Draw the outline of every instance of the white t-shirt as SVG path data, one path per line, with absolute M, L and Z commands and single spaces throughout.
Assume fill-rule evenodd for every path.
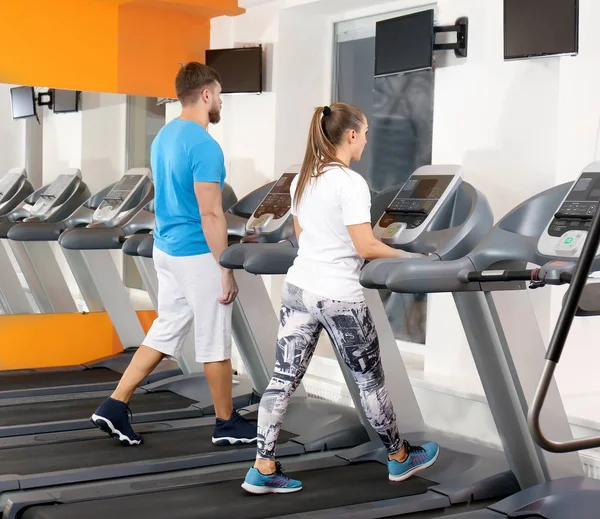
M 358 301 L 364 299 L 362 287 L 359 282 L 359 277 L 364 261 L 356 251 L 346 225 L 370 223 L 371 195 L 366 181 L 357 173 L 347 168 L 335 166 L 329 168 L 320 176 L 312 179 L 306 187 L 298 207 L 292 207 L 292 214 L 296 216 L 303 231 L 300 236 L 298 254 L 286 277 L 286 281 L 303 289 L 329 299 L 348 301 Z M 291 185 L 290 190 L 293 201 L 299 175 L 297 175 Z

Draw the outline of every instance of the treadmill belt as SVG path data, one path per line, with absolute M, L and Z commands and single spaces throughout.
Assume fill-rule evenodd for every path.
M 39 372 L 15 375 L 0 375 L 0 391 L 18 390 L 36 388 L 64 386 L 99 383 L 106 382 L 118 382 L 122 374 L 106 368 L 94 368 L 74 371 Z
M 240 486 L 244 478 L 180 489 L 162 491 L 94 501 L 87 501 L 69 504 L 36 506 L 26 511 L 22 519 L 105 519 L 109 517 L 113 519 L 196 519 L 222 517 L 229 519 L 262 519 L 272 517 L 354 505 L 421 494 L 436 483 L 414 476 L 404 482 L 392 483 L 387 480 L 387 466 L 374 462 L 298 472 L 288 474 L 301 480 L 303 484 L 303 490 L 292 494 L 259 496 L 247 494 Z
M 100 404 L 107 398 L 102 396 L 81 399 L 61 400 L 60 399 L 36 403 L 0 406 L 0 427 L 20 425 L 27 425 L 59 421 L 88 419 Z M 130 402 L 130 407 L 134 413 L 139 413 L 186 408 L 192 405 L 195 401 L 168 391 L 139 394 L 133 396 Z M 200 409 L 199 415 L 203 414 Z
M 44 445 L 37 445 L 0 450 L 0 475 L 9 474 L 26 475 L 103 466 L 124 463 L 132 463 L 149 460 L 210 453 L 241 448 L 234 446 L 220 447 L 213 445 L 211 439 L 214 425 L 206 425 L 201 427 L 173 430 L 163 430 L 143 433 L 144 442 L 141 446 L 125 447 L 107 436 L 96 439 Z M 281 444 L 296 436 L 281 430 L 279 441 Z

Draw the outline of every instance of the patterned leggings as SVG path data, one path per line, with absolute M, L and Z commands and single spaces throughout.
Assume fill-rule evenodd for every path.
M 396 417 L 385 384 L 384 373 L 380 355 L 378 338 L 372 318 L 365 301 L 349 302 L 330 300 L 285 283 L 283 288 L 279 330 L 276 352 L 276 362 L 273 376 L 261 400 L 258 415 L 258 458 L 274 459 L 277 440 L 288 404 L 306 372 L 316 347 L 320 333 L 324 329 L 350 370 L 359 388 L 362 407 L 369 422 L 380 437 L 389 453 L 397 452 L 402 445 L 396 423 Z

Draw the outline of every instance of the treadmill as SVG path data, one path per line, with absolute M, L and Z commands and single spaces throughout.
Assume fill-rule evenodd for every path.
M 67 485 L 11 496 L 6 512 L 8 518 L 46 519 L 78 517 L 84 514 L 91 519 L 109 516 L 135 519 L 145 517 L 209 518 L 218 515 L 251 519 L 274 517 L 314 518 L 318 517 L 363 518 L 404 516 L 426 510 L 449 510 L 456 512 L 467 508 L 471 499 L 484 503 L 518 491 L 515 479 L 501 453 L 436 431 L 417 430 L 402 435 L 414 444 L 436 439 L 443 447 L 438 462 L 419 477 L 415 476 L 402 483 L 392 483 L 387 480 L 387 456 L 379 439 L 371 437 L 357 448 L 293 456 L 278 447 L 278 458 L 283 460 L 288 475 L 302 479 L 305 488 L 300 492 L 284 496 L 252 496 L 239 488 L 249 464 L 232 466 L 222 470 L 191 470 L 151 477 L 128 478 L 121 481 L 72 486 Z M 461 179 L 460 167 L 432 166 L 417 170 L 400 191 L 382 194 L 388 197 L 387 208 L 381 217 L 391 238 L 401 239 L 402 232 L 407 231 L 424 250 L 443 258 L 461 257 L 472 249 L 493 223 L 492 213 L 483 195 Z M 241 262 L 245 271 L 257 274 L 284 274 L 295 256 L 293 238 L 279 243 L 246 243 L 230 247 L 220 260 L 226 267 Z M 431 490 L 441 480 L 456 487 L 453 503 L 444 495 Z M 401 362 L 393 366 L 386 364 L 389 379 L 408 377 Z M 393 356 L 392 346 L 387 341 L 381 343 L 382 355 Z M 398 412 L 402 432 L 412 427 L 402 422 L 404 412 Z M 418 247 L 408 240 L 403 246 L 410 250 Z M 373 200 L 373 208 L 378 207 L 378 200 Z
M 37 373 L 40 383 L 38 387 L 28 387 L 32 377 L 11 373 L 2 380 L 6 384 L 12 384 L 13 390 L 5 392 L 0 403 L 0 438 L 15 437 L 23 435 L 93 428 L 89 418 L 91 412 L 111 393 L 144 337 L 143 331 L 120 276 L 110 255 L 110 249 L 119 249 L 129 235 L 142 232 L 145 239 L 154 226 L 154 216 L 151 210 L 153 187 L 148 168 L 132 169 L 118 182 L 109 186 L 90 198 L 67 219 L 54 223 L 32 222 L 15 225 L 8 233 L 9 238 L 28 244 L 46 245 L 48 241 L 60 241 L 68 262 L 91 310 L 98 311 L 107 310 L 126 348 L 122 353 L 81 366 L 63 370 L 41 370 Z M 163 360 L 134 393 L 131 404 L 136 410 L 135 420 L 150 421 L 202 416 L 210 413 L 207 407 L 202 408 L 196 395 L 197 379 L 180 381 L 176 377 L 184 372 L 174 360 Z M 224 203 L 231 204 L 235 195 L 228 186 L 225 190 Z M 167 384 L 152 386 L 148 385 L 165 380 Z
M 125 448 L 96 429 L 84 430 L 82 422 L 69 431 L 69 421 L 46 423 L 45 431 L 31 431 L 26 435 L 0 439 L 0 507 L 4 506 L 10 493 L 27 489 L 40 489 L 55 485 L 93 482 L 204 467 L 252 460 L 255 456 L 256 445 L 217 447 L 212 444 L 211 435 L 215 420 L 214 416 L 205 416 L 207 407 L 202 402 L 210 397 L 206 382 L 200 374 L 193 372 L 141 387 L 132 402 L 134 426 L 146 439 L 141 447 Z M 284 430 L 279 438 L 281 455 L 289 455 L 353 447 L 366 441 L 368 436 L 352 408 L 314 399 L 305 399 L 304 403 L 296 403 Z M 247 337 L 251 340 L 236 343 L 244 359 L 248 359 L 247 366 L 254 391 L 246 397 L 246 411 L 256 414 L 256 397 L 264 391 L 269 379 L 263 348 L 275 348 L 276 316 L 261 278 L 245 273 L 237 277 L 241 295 L 236 299 L 233 322 L 234 338 Z M 273 183 L 252 193 L 233 207 L 230 219 L 232 233 L 246 233 L 239 225 L 267 198 Z M 65 231 L 61 236 L 62 245 L 71 247 L 87 232 L 99 233 L 106 241 L 115 242 L 115 233 L 101 227 L 96 229 L 78 228 Z M 85 417 L 89 427 L 89 416 L 99 402 L 79 400 L 78 406 L 80 421 Z M 257 342 L 254 329 L 267 330 L 274 330 L 264 345 Z M 35 415 L 41 411 L 29 406 L 22 412 Z M 68 401 L 56 405 L 54 412 L 58 414 Z M 140 409 L 145 401 L 151 403 L 151 409 Z M 98 241 L 86 238 L 90 245 Z M 188 411 L 190 419 L 182 415 Z
M 108 250 L 91 253 L 63 248 L 63 253 L 82 295 L 89 312 L 107 312 L 124 348 L 123 352 L 114 356 L 80 365 L 30 370 L 0 371 L 0 399 L 28 398 L 88 391 L 106 391 L 114 388 L 130 360 L 131 356 L 144 337 L 144 333 L 130 300 L 129 295 Z M 120 219 L 107 223 L 112 228 L 103 230 L 103 236 L 114 232 L 117 237 L 126 230 L 134 229 L 138 232 L 149 232 L 152 221 L 141 209 L 152 199 L 153 189 L 149 169 L 131 169 L 119 182 L 112 184 L 86 200 L 62 219 L 51 220 L 40 218 L 6 223 L 2 230 L 14 250 L 22 250 L 20 265 L 27 264 L 28 278 L 35 277 L 39 291 L 50 299 L 56 299 L 56 293 L 69 292 L 68 298 L 72 298 L 51 249 L 51 243 L 59 242 L 68 231 L 77 227 L 105 225 L 102 219 L 114 197 L 129 193 L 122 205 L 128 210 L 119 212 Z M 147 383 L 178 374 L 180 371 L 174 362 L 164 362 L 147 379 Z M 79 174 L 58 179 L 52 188 L 58 192 L 67 180 L 77 181 Z M 106 248 L 120 248 L 121 244 L 118 238 Z M 96 234 L 93 238 L 102 245 Z
M 50 245 L 46 243 L 32 244 L 16 242 L 8 239 L 8 233 L 16 225 L 26 222 L 37 222 L 54 223 L 69 217 L 90 195 L 89 188 L 82 179 L 81 171 L 77 169 L 67 169 L 53 181 L 35 192 L 6 217 L 0 224 L 0 236 L 10 248 L 26 282 L 34 302 L 28 313 L 67 313 L 78 312 L 77 305 Z
M 4 246 L 0 243 L 0 311 L 4 314 L 22 314 L 31 313 L 32 309 L 16 272 L 12 267 L 10 259 Z M 34 189 L 27 177 L 26 170 L 22 168 L 12 168 L 0 180 L 0 222 L 7 221 L 10 214 L 27 198 L 34 193 Z
M 563 306 L 547 351 L 539 351 L 538 384 L 528 401 L 527 418 L 530 433 L 539 449 L 557 460 L 572 460 L 574 474 L 560 474 L 546 466 L 538 480 L 522 486 L 522 491 L 478 512 L 456 516 L 457 519 L 506 519 L 511 518 L 534 519 L 596 519 L 600 509 L 600 480 L 583 476 L 577 451 L 600 447 L 600 437 L 573 439 L 570 435 L 556 431 L 553 422 L 548 419 L 556 411 L 556 386 L 553 376 L 566 342 L 574 317 L 600 316 L 600 285 L 594 282 L 586 284 L 589 274 L 600 270 L 600 189 L 600 162 L 593 162 L 585 168 L 576 180 L 547 190 L 521 204 L 499 223 L 496 232 L 490 236 L 489 247 L 496 254 L 503 254 L 506 247 L 511 262 L 495 270 L 487 270 L 481 262 L 475 262 L 459 275 L 461 285 L 487 284 L 492 287 L 509 283 L 529 284 L 529 288 L 539 288 L 548 285 L 571 285 L 563 300 Z M 524 270 L 527 262 L 542 266 Z

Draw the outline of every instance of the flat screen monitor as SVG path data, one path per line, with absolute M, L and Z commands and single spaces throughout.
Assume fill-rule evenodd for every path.
M 77 112 L 79 107 L 79 91 L 53 89 L 53 100 L 52 104 L 54 113 L 64 113 Z
M 504 60 L 510 60 L 560 55 L 574 55 L 578 53 L 578 28 L 579 24 L 578 5 L 578 0 L 504 0 Z
M 12 115 L 14 119 L 32 117 L 36 115 L 35 98 L 35 92 L 33 87 L 23 86 L 11 88 Z
M 243 93 L 258 93 L 262 92 L 262 46 L 254 47 L 226 49 L 214 49 L 206 51 L 206 64 L 219 72 L 221 79 L 222 93 L 226 94 Z
M 435 38 L 434 33 L 434 11 L 430 9 L 412 14 L 377 22 L 376 27 L 375 76 L 378 77 L 406 72 L 428 69 L 433 66 L 433 50 Z

